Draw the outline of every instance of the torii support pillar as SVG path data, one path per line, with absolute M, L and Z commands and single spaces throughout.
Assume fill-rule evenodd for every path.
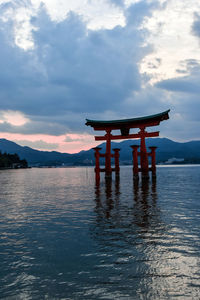
M 105 176 L 108 177 L 112 177 L 111 160 L 111 130 L 106 130 L 106 146 L 105 163 Z
M 103 148 L 97 147 L 93 148 L 93 149 L 95 152 L 95 172 L 96 182 L 99 182 L 100 180 L 100 163 L 99 161 L 100 155 L 99 151 Z
M 139 146 L 137 145 L 131 145 L 133 146 L 129 146 L 132 148 L 133 152 L 132 151 L 133 161 L 133 171 L 134 179 L 138 179 L 139 177 L 139 173 L 138 175 L 139 170 L 138 165 L 138 150 Z
M 119 153 L 120 149 L 119 148 L 115 148 L 113 149 L 114 153 L 115 165 L 115 172 L 116 176 L 119 176 L 120 169 L 119 164 Z
M 139 128 L 141 129 L 139 133 L 140 133 L 141 144 L 140 145 L 140 161 L 142 176 L 144 178 L 149 178 L 149 174 L 148 170 L 149 172 L 148 160 L 148 156 L 145 143 L 145 135 L 146 133 L 145 128 Z
M 148 148 L 152 149 L 151 150 L 150 157 L 151 155 L 151 165 L 152 177 L 156 177 L 156 156 L 155 152 L 157 148 L 158 147 L 152 146 Z

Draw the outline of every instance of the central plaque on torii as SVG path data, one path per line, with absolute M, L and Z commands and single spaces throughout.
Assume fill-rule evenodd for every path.
M 106 176 L 111 176 L 113 170 L 118 176 L 119 172 L 119 153 L 120 149 L 116 148 L 112 150 L 114 150 L 114 154 L 111 153 L 111 140 L 134 139 L 140 139 L 140 151 L 138 151 L 139 146 L 135 145 L 132 146 L 133 152 L 133 168 L 134 176 L 137 177 L 139 172 L 141 172 L 143 177 L 148 177 L 149 170 L 152 171 L 152 175 L 156 176 L 155 157 L 155 151 L 156 147 L 150 147 L 152 152 L 147 153 L 145 142 L 145 137 L 155 137 L 159 136 L 159 131 L 149 132 L 146 131 L 146 127 L 151 127 L 159 125 L 161 121 L 169 119 L 169 110 L 168 110 L 161 113 L 142 117 L 136 118 L 117 120 L 104 121 L 98 120 L 92 120 L 86 119 L 86 125 L 92 127 L 96 131 L 104 131 L 106 132 L 104 136 L 95 136 L 95 141 L 106 141 L 106 153 L 101 155 L 100 150 L 102 149 L 98 147 L 94 148 L 95 152 L 96 168 L 95 166 L 96 177 L 97 181 L 100 177 L 100 172 L 105 172 Z M 100 168 L 99 161 L 99 157 L 105 157 L 105 168 Z M 115 159 L 115 168 L 111 168 L 111 159 L 113 156 Z M 152 165 L 149 169 L 148 160 L 148 156 L 152 157 Z M 140 130 L 136 133 L 131 133 L 130 130 L 134 128 L 138 128 Z M 114 130 L 120 130 L 121 134 L 115 135 L 111 132 Z M 138 166 L 138 155 L 140 158 L 140 169 Z

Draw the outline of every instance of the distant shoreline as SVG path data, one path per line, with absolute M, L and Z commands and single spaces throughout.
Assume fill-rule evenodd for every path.
M 29 169 L 33 167 L 28 167 L 30 166 L 26 167 L 18 167 L 20 168 L 7 167 L 3 168 L 5 167 L 0 167 L 0 170 L 16 170 L 25 169 Z
M 85 165 L 86 166 L 80 165 L 81 166 L 76 165 L 78 166 L 33 166 L 30 168 L 41 168 L 39 169 L 47 168 L 51 169 L 52 168 L 64 168 L 62 169 L 69 168 L 95 168 L 95 166 L 91 166 Z M 157 164 L 156 167 L 180 167 L 178 166 L 182 167 L 187 166 L 185 167 L 190 166 L 200 166 L 200 164 Z M 120 165 L 120 167 L 132 167 L 131 163 L 130 165 Z M 103 165 L 102 166 L 103 168 Z

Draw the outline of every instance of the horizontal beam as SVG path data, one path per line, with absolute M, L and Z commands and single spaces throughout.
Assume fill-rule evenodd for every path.
M 128 129 L 135 128 L 140 128 L 149 127 L 158 126 L 160 123 L 160 121 L 150 121 L 152 122 L 141 123 L 133 124 L 129 124 L 126 126 L 112 125 L 108 126 L 104 125 L 100 126 L 101 125 L 95 126 L 92 128 L 97 131 L 116 130 L 121 130 L 123 128 L 130 128 Z
M 145 133 L 145 137 L 154 137 L 159 136 L 159 133 L 161 132 L 157 131 L 155 132 L 151 132 L 147 133 L 149 132 Z
M 121 139 L 138 138 L 141 136 L 139 134 L 131 134 L 127 136 L 117 135 L 113 136 L 115 135 L 110 135 L 110 139 L 112 140 Z M 107 140 L 107 137 L 105 136 L 95 136 L 95 140 L 98 141 L 103 140 Z
M 110 135 L 110 139 L 112 140 L 125 139 L 133 139 L 140 138 L 141 136 L 141 134 L 139 133 L 135 134 L 130 134 L 126 136 L 118 135 Z M 151 133 L 145 132 L 144 136 L 147 137 L 155 137 L 159 136 L 159 131 L 155 132 L 149 132 Z M 107 137 L 105 136 L 95 136 L 95 140 L 98 141 L 108 140 L 107 139 Z

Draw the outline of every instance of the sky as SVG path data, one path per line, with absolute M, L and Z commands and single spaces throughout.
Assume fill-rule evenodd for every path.
M 160 136 L 181 142 L 200 139 L 200 0 L 12 0 L 0 0 L 0 138 L 11 140 L 21 145 L 43 150 L 73 153 L 96 146 L 93 129 L 85 125 L 85 119 L 109 120 L 139 117 L 158 113 L 170 109 L 170 119 L 161 123 L 155 130 L 160 130 Z

